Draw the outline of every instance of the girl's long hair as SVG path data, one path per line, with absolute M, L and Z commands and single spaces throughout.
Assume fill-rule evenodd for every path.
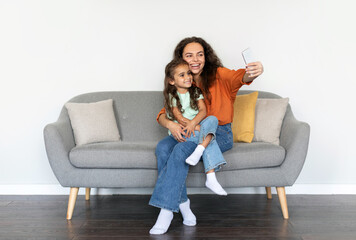
M 178 66 L 184 65 L 188 66 L 188 63 L 184 61 L 185 60 L 179 58 L 175 58 L 169 63 L 167 65 L 165 69 L 164 89 L 163 93 L 164 97 L 164 106 L 166 110 L 166 116 L 171 120 L 176 120 L 174 117 L 172 109 L 172 101 L 173 97 L 176 101 L 176 104 L 180 112 L 183 113 L 184 111 L 181 104 L 179 97 L 177 93 L 177 90 L 175 86 L 170 84 L 170 81 L 174 81 L 174 77 L 175 71 Z M 190 105 L 192 109 L 197 110 L 198 110 L 198 103 L 197 99 L 202 93 L 202 91 L 196 85 L 192 85 L 188 90 L 190 95 Z
M 174 58 L 178 58 L 183 59 L 183 51 L 186 45 L 190 43 L 198 43 L 204 48 L 205 64 L 203 70 L 200 76 L 202 77 L 202 89 L 205 95 L 209 102 L 210 102 L 210 93 L 209 88 L 212 86 L 216 79 L 217 68 L 219 67 L 223 67 L 222 63 L 210 45 L 203 39 L 199 37 L 191 37 L 183 39 L 179 42 L 174 51 Z

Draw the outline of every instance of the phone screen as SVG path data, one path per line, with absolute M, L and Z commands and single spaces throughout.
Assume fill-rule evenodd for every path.
M 248 49 L 245 49 L 242 53 L 243 58 L 246 65 L 249 63 L 254 62 L 256 61 L 255 57 L 251 49 L 250 48 L 246 48 Z

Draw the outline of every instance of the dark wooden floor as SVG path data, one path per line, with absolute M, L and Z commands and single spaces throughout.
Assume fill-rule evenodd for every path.
M 272 200 L 267 200 L 265 195 L 230 195 L 226 197 L 221 197 L 213 195 L 190 195 L 191 206 L 198 219 L 198 224 L 194 227 L 183 226 L 180 214 L 176 214 L 170 228 L 164 236 L 151 236 L 147 233 L 154 223 L 158 213 L 157 209 L 148 205 L 149 196 L 122 195 L 120 196 L 91 196 L 91 201 L 85 201 L 84 196 L 78 196 L 72 221 L 65 220 L 68 196 L 0 196 L 0 239 L 71 239 L 75 240 L 92 239 L 197 239 L 217 239 L 221 240 L 228 239 L 286 239 L 322 240 L 326 239 L 339 240 L 356 239 L 356 195 L 350 195 L 287 195 L 290 219 L 283 220 L 278 198 L 275 194 Z

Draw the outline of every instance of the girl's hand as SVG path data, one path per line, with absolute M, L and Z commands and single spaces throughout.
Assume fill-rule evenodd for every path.
M 253 78 L 254 79 L 261 75 L 262 74 L 264 70 L 263 71 L 263 66 L 261 62 L 255 62 L 247 64 L 246 69 L 246 73 L 249 78 Z
M 179 142 L 183 142 L 187 141 L 182 137 L 185 136 L 186 136 L 186 134 L 184 130 L 184 126 L 181 125 L 181 124 L 171 121 L 168 127 L 168 128 L 172 134 L 173 137 Z
M 187 126 L 187 124 L 191 121 L 189 119 L 182 117 L 181 116 L 180 120 L 177 120 L 179 123 L 185 127 Z
M 183 132 L 184 131 L 186 132 L 186 136 L 189 138 L 191 135 L 192 133 L 195 138 L 195 133 L 194 131 L 197 125 L 194 121 L 190 120 L 188 120 L 187 125 L 183 128 Z

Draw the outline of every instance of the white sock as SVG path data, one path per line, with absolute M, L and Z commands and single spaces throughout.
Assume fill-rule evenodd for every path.
M 173 212 L 165 209 L 161 209 L 160 213 L 155 224 L 149 232 L 151 234 L 164 234 L 168 229 L 170 225 L 173 218 Z
M 190 208 L 190 201 L 189 199 L 185 202 L 180 204 L 179 207 L 181 213 L 183 218 L 183 224 L 189 226 L 195 226 L 196 224 L 196 217 L 193 213 Z
M 219 195 L 227 195 L 226 191 L 224 190 L 217 180 L 215 173 L 216 172 L 212 172 L 207 174 L 207 179 L 205 184 L 207 188 L 208 188 L 214 192 L 215 193 Z
M 198 145 L 192 154 L 186 159 L 186 163 L 190 165 L 195 166 L 199 161 L 205 149 L 205 147 L 201 145 Z

